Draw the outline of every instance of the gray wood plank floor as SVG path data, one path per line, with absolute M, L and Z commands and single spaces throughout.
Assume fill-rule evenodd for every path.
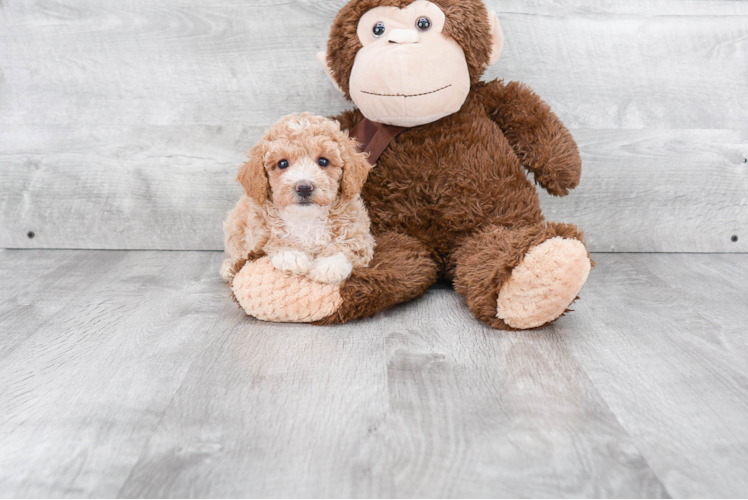
M 603 254 L 575 313 L 538 332 L 505 333 L 488 330 L 471 317 L 459 296 L 442 284 L 420 299 L 365 322 L 331 328 L 260 323 L 244 317 L 217 276 L 220 253 L 168 252 L 0 251 L 0 497 L 182 497 L 284 496 L 299 497 L 668 497 L 732 497 L 748 495 L 748 328 L 748 255 L 663 255 Z

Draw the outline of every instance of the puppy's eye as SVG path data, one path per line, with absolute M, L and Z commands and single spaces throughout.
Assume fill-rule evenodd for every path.
M 431 29 L 432 24 L 430 19 L 426 17 L 421 17 L 417 20 L 416 25 L 419 31 L 425 32 Z
M 373 33 L 376 38 L 380 38 L 381 37 L 385 34 L 386 30 L 386 25 L 382 22 L 378 22 L 373 28 Z
M 327 159 L 323 157 L 321 158 L 319 158 L 317 162 L 319 166 L 325 168 L 329 166 L 330 165 L 330 161 Z
M 287 160 L 281 160 L 277 165 L 280 170 L 284 170 L 288 168 L 289 168 L 290 164 Z

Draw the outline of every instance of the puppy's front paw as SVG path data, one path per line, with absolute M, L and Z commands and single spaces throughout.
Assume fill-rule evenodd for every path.
M 297 275 L 303 275 L 308 273 L 312 267 L 312 260 L 306 253 L 295 251 L 288 251 L 279 253 L 272 258 L 272 263 L 276 269 L 282 272 Z
M 308 277 L 314 280 L 322 283 L 335 284 L 340 284 L 351 275 L 353 266 L 341 252 L 331 257 L 320 257 L 315 259 Z

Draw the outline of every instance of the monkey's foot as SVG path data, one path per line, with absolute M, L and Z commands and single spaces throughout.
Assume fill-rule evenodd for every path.
M 577 240 L 555 237 L 529 250 L 522 263 L 514 269 L 511 276 L 502 286 L 499 294 L 497 317 L 514 329 L 530 329 L 539 327 L 554 321 L 563 315 L 582 289 L 588 278 L 592 265 L 584 244 Z
M 289 275 L 277 270 L 268 257 L 247 263 L 235 277 L 232 286 L 235 298 L 248 315 L 263 321 L 294 323 L 312 323 L 328 317 L 337 312 L 342 303 L 339 285 L 326 284 L 313 281 L 305 277 Z
M 307 277 L 291 276 L 277 270 L 267 257 L 248 262 L 236 275 L 233 281 L 233 290 L 235 298 L 248 315 L 264 321 L 292 323 L 313 323 L 317 325 L 329 325 L 346 323 L 355 320 L 371 317 L 387 309 L 420 296 L 436 281 L 437 267 L 431 256 L 430 250 L 419 241 L 409 236 L 393 233 L 386 233 L 378 236 L 374 258 L 369 267 L 354 269 L 350 277 L 341 284 L 321 283 Z

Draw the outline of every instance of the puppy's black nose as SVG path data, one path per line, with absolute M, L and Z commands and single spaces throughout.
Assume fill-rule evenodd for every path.
M 296 190 L 299 195 L 305 198 L 311 196 L 315 188 L 311 183 L 305 182 L 301 182 L 296 185 Z

